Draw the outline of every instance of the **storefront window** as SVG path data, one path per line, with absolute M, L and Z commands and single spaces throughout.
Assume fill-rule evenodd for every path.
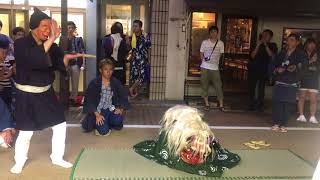
M 29 0 L 29 5 L 36 6 L 46 6 L 57 7 L 61 7 L 61 0 Z
M 23 5 L 25 2 L 25 0 L 15 0 L 13 1 L 15 5 Z
M 87 4 L 86 0 L 68 0 L 68 7 L 75 8 L 86 8 Z
M 253 25 L 253 21 L 252 19 L 232 18 L 228 18 L 227 21 L 227 26 L 226 30 L 227 32 L 225 46 L 225 53 L 232 54 L 249 54 L 250 51 L 252 30 Z
M 68 21 L 72 21 L 76 24 L 77 28 L 77 33 L 79 37 L 83 37 L 85 41 L 84 34 L 84 27 L 85 29 L 84 20 L 84 14 L 75 14 L 69 13 L 68 16 Z M 79 89 L 77 89 L 81 92 L 84 91 L 84 71 L 82 71 L 80 72 L 79 83 Z M 56 20 L 59 26 L 61 26 L 61 13 L 55 12 L 53 13 L 52 14 L 52 18 Z M 58 87 L 58 78 L 56 78 L 55 85 L 55 87 Z M 59 42 L 59 37 L 56 41 L 57 45 Z M 70 81 L 70 88 L 72 87 Z
M 144 24 L 145 20 L 145 5 L 140 5 L 140 19 L 143 23 L 143 27 L 141 28 L 145 30 L 144 26 L 145 28 L 145 22 Z
M 200 48 L 202 41 L 208 38 L 208 28 L 213 25 L 216 25 L 216 14 L 214 13 L 192 12 L 192 24 L 191 41 L 190 52 L 188 68 L 188 74 L 191 76 L 199 76 L 200 74 L 200 66 L 201 62 L 200 55 Z
M 57 7 L 61 7 L 61 0 L 28 0 L 29 4 L 29 5 L 34 6 L 40 6 Z M 86 0 L 68 0 L 68 7 L 73 8 L 86 8 Z M 25 0 L 13 0 L 13 4 L 18 5 L 23 5 L 25 4 Z M 10 4 L 11 2 L 11 0 L 0 0 L 0 4 Z
M 4 34 L 9 36 L 10 32 L 9 18 L 9 14 L 0 14 L 0 18 L 3 24 L 3 26 L 1 30 L 1 34 Z
M 118 22 L 122 23 L 124 29 L 124 34 L 130 34 L 131 30 L 131 6 L 129 5 L 117 5 L 107 4 L 106 7 L 106 33 L 109 34 L 111 33 L 111 27 L 114 22 Z
M 11 0 L 0 0 L 0 4 L 10 4 Z
M 23 27 L 24 29 L 25 25 L 25 16 L 23 12 L 18 12 L 17 11 L 16 15 L 15 19 L 16 17 L 16 22 L 15 27 Z
M 78 36 L 83 37 L 84 37 L 84 14 L 75 14 L 69 13 L 68 16 L 68 21 L 72 21 L 76 24 L 77 28 L 77 32 Z M 61 13 L 52 13 L 52 18 L 56 20 L 59 26 L 61 26 Z

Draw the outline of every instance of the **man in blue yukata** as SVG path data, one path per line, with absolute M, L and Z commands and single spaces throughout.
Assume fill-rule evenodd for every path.
M 96 135 L 101 136 L 106 136 L 110 134 L 112 129 L 117 130 L 121 130 L 123 126 L 124 112 L 129 107 L 128 98 L 128 93 L 122 85 L 120 81 L 114 77 L 112 75 L 114 68 L 113 62 L 109 59 L 105 59 L 100 61 L 99 66 L 99 70 L 101 75 L 95 79 L 91 81 L 86 91 L 84 101 L 83 112 L 86 113 L 86 117 L 82 122 L 82 127 L 85 132 L 90 132 L 94 130 Z

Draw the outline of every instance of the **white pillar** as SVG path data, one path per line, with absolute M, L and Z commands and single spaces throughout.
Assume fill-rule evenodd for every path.
M 92 1 L 91 0 L 87 0 L 86 17 L 86 52 L 89 54 L 96 54 L 97 44 L 97 22 L 96 20 L 98 8 L 97 10 L 97 2 L 96 0 Z M 93 59 L 88 59 L 86 62 L 86 85 L 88 85 L 90 81 L 96 77 L 97 69 L 96 70 L 97 65 L 97 61 Z
M 186 25 L 187 15 L 185 10 L 186 6 L 184 0 L 169 0 L 169 14 L 168 35 L 167 58 L 166 83 L 166 91 L 165 96 L 167 100 L 183 100 L 184 96 L 184 84 L 186 73 L 187 62 L 186 53 L 186 41 L 185 32 L 182 32 L 182 26 Z

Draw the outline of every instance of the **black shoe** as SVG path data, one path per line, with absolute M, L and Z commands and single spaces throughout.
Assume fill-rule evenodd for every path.
M 264 104 L 263 103 L 259 103 L 257 106 L 257 111 L 262 112 L 264 112 Z
M 264 108 L 262 107 L 258 107 L 257 110 L 259 112 L 264 112 Z
M 256 110 L 255 106 L 251 105 L 248 107 L 248 111 L 255 111 Z

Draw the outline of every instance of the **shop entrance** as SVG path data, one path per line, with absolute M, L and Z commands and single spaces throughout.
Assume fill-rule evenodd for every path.
M 254 17 L 248 17 L 225 15 L 221 17 L 220 14 L 212 12 L 192 12 L 190 20 L 191 20 L 191 24 L 189 25 L 190 35 L 189 54 L 187 76 L 185 86 L 185 96 L 189 97 L 192 96 L 200 96 L 200 78 L 201 74 L 200 67 L 201 62 L 200 55 L 200 48 L 202 41 L 208 38 L 208 28 L 213 25 L 217 25 L 221 32 L 220 39 L 225 43 L 225 49 L 224 68 L 221 72 L 221 75 L 223 83 L 223 89 L 225 93 L 247 93 L 247 75 L 248 70 L 247 66 L 250 58 L 250 51 L 256 39 L 257 29 L 257 19 Z
M 248 88 L 247 78 L 248 76 L 248 63 L 250 59 L 250 53 L 256 40 L 257 28 L 257 19 L 253 17 L 229 16 L 227 15 L 222 17 L 221 35 L 221 39 L 225 44 L 225 48 L 224 69 L 222 73 L 224 88 L 224 92 L 241 93 L 247 92 Z
M 131 27 L 132 29 L 132 22 L 137 19 L 143 21 L 143 26 L 142 28 L 145 34 L 149 33 L 150 28 L 149 27 L 149 22 L 150 20 L 147 14 L 149 13 L 149 0 L 104 0 L 101 7 L 102 22 L 101 25 L 101 37 L 111 33 L 111 26 L 116 22 L 122 23 L 125 36 L 131 36 L 132 32 Z M 130 67 L 130 63 L 126 63 L 126 85 L 129 85 Z M 148 95 L 148 84 L 144 90 L 144 94 Z

